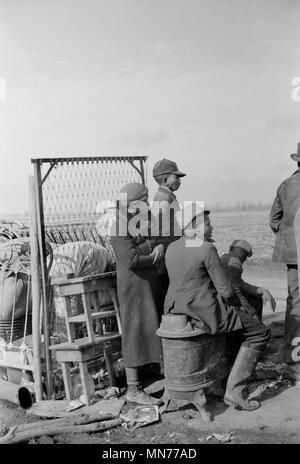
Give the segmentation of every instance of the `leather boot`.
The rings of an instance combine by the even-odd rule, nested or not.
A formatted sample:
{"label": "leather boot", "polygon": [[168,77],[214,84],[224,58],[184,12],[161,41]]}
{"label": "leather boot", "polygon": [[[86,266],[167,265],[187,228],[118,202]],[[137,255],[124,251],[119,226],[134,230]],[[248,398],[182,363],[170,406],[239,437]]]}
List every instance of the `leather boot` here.
{"label": "leather boot", "polygon": [[163,400],[155,398],[146,393],[143,389],[142,385],[138,384],[129,384],[128,387],[126,397],[126,402],[133,403],[140,405],[148,406],[157,405],[161,405]]}
{"label": "leather boot", "polygon": [[247,347],[241,346],[227,381],[226,391],[224,399],[225,403],[238,409],[251,411],[260,407],[260,402],[253,400],[249,401],[248,399],[243,397],[243,391],[245,386],[248,382],[254,370],[260,356],[261,352]]}

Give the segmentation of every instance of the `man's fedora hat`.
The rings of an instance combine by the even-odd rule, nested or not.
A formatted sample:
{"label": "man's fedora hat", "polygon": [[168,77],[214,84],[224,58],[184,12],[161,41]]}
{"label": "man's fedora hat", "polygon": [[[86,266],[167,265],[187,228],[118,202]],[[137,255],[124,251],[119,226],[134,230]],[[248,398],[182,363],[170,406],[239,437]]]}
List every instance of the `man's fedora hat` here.
{"label": "man's fedora hat", "polygon": [[199,216],[209,215],[210,211],[205,209],[203,210],[202,206],[196,202],[190,202],[183,207],[183,208],[176,212],[175,217],[175,219],[179,228],[179,230],[185,230],[191,224],[193,220]]}
{"label": "man's fedora hat", "polygon": [[298,142],[297,147],[297,153],[293,154],[290,155],[291,159],[295,161],[300,162],[300,142]]}
{"label": "man's fedora hat", "polygon": [[155,164],[153,168],[153,177],[156,177],[162,175],[174,174],[180,177],[182,177],[186,176],[186,174],[178,170],[177,164],[171,160],[163,159],[155,163]]}

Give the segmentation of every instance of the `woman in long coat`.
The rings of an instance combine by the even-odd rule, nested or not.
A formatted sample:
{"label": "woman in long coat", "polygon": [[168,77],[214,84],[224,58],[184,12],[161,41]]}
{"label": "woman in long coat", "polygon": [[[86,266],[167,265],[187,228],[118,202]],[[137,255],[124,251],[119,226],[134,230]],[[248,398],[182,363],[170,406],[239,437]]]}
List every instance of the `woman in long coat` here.
{"label": "woman in long coat", "polygon": [[139,374],[139,367],[152,363],[160,363],[162,359],[161,341],[155,332],[159,327],[161,315],[163,311],[163,300],[159,277],[156,269],[155,262],[163,257],[164,251],[164,246],[137,233],[131,225],[135,220],[137,202],[144,202],[145,223],[148,219],[148,189],[142,184],[132,183],[124,186],[120,193],[127,196],[127,201],[124,209],[119,205],[114,234],[111,238],[111,243],[115,253],[116,259],[118,298],[119,298],[122,329],[122,348],[128,387],[126,399],[127,401],[145,405],[158,404],[158,400],[146,394],[143,390]]}

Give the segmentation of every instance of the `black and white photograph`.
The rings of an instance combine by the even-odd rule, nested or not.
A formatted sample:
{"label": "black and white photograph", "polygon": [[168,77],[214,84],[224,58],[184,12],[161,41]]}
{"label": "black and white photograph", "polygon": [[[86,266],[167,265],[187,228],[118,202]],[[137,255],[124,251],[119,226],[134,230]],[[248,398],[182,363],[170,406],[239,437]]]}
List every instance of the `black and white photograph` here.
{"label": "black and white photograph", "polygon": [[298,267],[300,263],[300,0],[0,0],[0,444],[16,444],[55,445],[69,445],[93,445],[91,460],[133,462],[161,459],[199,461],[207,449],[220,449],[218,445],[259,445],[300,444],[300,304]]}

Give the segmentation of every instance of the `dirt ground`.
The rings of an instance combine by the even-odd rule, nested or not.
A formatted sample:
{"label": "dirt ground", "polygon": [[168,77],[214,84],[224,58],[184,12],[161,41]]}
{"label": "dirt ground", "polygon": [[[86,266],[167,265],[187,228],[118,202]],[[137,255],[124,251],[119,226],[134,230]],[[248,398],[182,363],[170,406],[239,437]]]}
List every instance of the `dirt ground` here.
{"label": "dirt ground", "polygon": [[[272,334],[271,342],[263,359],[257,366],[257,376],[265,375],[269,380],[258,380],[250,384],[249,393],[256,391],[258,387],[264,391],[257,397],[261,402],[261,407],[253,412],[238,411],[225,405],[218,397],[208,396],[209,403],[208,408],[212,415],[213,419],[211,423],[205,424],[198,420],[196,408],[188,404],[176,411],[162,414],[158,423],[127,431],[121,427],[97,434],[62,434],[52,437],[42,437],[36,440],[30,440],[32,444],[64,443],[75,444],[85,443],[110,444],[193,444],[220,443],[216,438],[206,439],[214,433],[231,433],[231,439],[227,444],[250,444],[263,443],[272,444],[289,443],[300,444],[300,385],[289,379],[286,368],[281,361],[281,349],[283,341],[284,311],[286,292],[286,278],[284,270],[276,270],[267,273],[250,267],[245,274],[245,278],[250,282],[269,289],[274,295],[277,301],[277,311],[272,315],[268,307],[264,309],[264,321],[271,328]],[[39,420],[36,416],[32,416],[17,406],[0,400],[0,426],[11,426]],[[153,392],[156,396],[161,396],[163,389],[163,380],[149,383],[149,392]]]}

